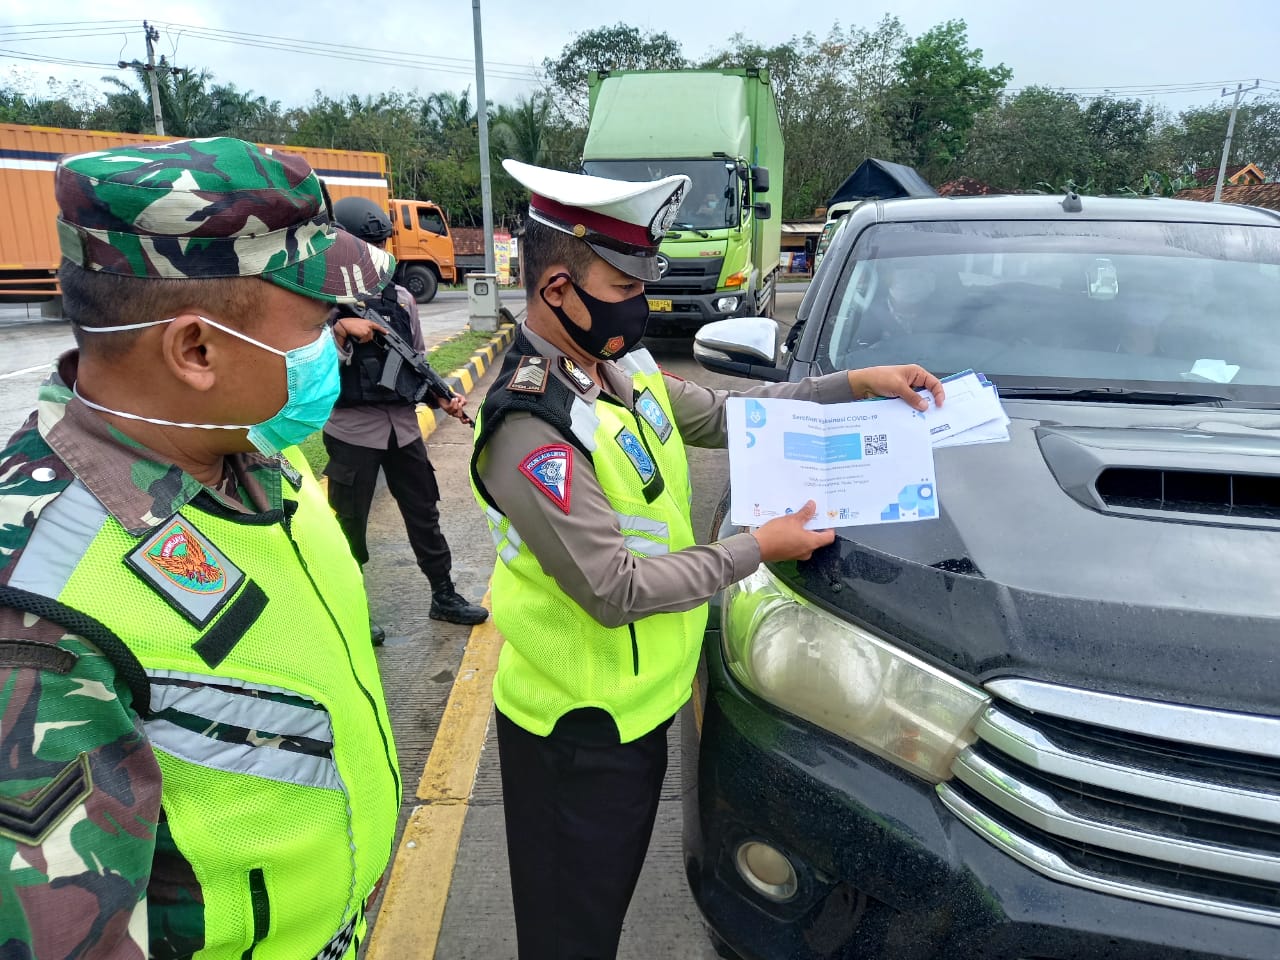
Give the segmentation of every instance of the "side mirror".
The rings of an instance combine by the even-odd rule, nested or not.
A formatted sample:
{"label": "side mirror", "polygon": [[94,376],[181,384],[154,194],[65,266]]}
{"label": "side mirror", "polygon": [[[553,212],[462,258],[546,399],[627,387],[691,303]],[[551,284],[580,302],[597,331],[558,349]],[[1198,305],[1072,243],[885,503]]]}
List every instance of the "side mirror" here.
{"label": "side mirror", "polygon": [[767,201],[758,201],[751,205],[756,219],[766,220],[771,218],[771,203]]}
{"label": "side mirror", "polygon": [[778,327],[775,321],[767,317],[744,317],[716,321],[705,325],[695,334],[693,351],[695,360],[706,369],[723,374],[780,382],[786,378],[786,371],[779,368],[777,343]]}
{"label": "side mirror", "polygon": [[754,166],[751,169],[751,176],[754,189],[756,193],[761,193],[768,192],[769,188],[769,171],[766,167]]}

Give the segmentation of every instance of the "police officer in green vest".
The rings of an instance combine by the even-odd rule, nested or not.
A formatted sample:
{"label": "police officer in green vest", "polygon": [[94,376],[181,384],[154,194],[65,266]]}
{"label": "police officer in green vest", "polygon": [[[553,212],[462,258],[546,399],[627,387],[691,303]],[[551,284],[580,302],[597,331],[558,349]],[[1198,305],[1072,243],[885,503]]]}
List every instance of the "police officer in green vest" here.
{"label": "police officer in green vest", "polygon": [[64,158],[56,171],[61,292],[78,348],[63,355],[40,391],[38,409],[0,452],[0,911],[0,954],[54,960],[73,957],[242,958],[354,958],[366,929],[364,912],[389,862],[402,786],[373,649],[360,571],[296,444],[324,425],[338,391],[337,357],[328,320],[335,305],[371,295],[391,277],[393,258],[334,227],[328,196],[303,158],[231,139],[215,138],[119,148]]}
{"label": "police officer in green vest", "polygon": [[[710,545],[697,545],[690,521],[691,484],[684,446],[725,446],[724,391],[713,391],[663,373],[640,343],[648,316],[644,282],[658,279],[656,250],[689,185],[684,175],[638,184],[558,172],[507,160],[503,168],[532,192],[522,254],[528,308],[515,342],[478,416],[471,474],[477,501],[485,512],[498,554],[491,591],[494,620],[505,639],[494,686],[509,857],[520,960],[613,957],[650,838],[667,763],[667,729],[689,694],[704,632],[707,598],[769,561],[802,559],[833,540],[833,531],[806,531],[814,506]],[[746,390],[736,395],[842,402],[872,397],[901,397],[921,408],[917,387],[944,398],[939,381],[917,365],[873,368]]]}

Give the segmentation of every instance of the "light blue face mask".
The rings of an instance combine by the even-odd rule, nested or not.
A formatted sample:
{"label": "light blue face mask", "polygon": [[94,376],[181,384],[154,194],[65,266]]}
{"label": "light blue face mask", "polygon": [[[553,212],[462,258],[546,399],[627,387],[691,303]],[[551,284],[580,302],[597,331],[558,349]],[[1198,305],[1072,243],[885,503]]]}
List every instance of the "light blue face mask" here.
{"label": "light blue face mask", "polygon": [[[340,391],[338,355],[331,331],[327,326],[316,340],[302,347],[283,351],[260,342],[208,318],[198,318],[225,333],[285,358],[288,395],[284,405],[272,418],[255,425],[223,425],[178,422],[148,417],[104,407],[85,398],[76,390],[77,396],[90,408],[132,420],[179,428],[217,430],[246,430],[249,441],[266,456],[277,456],[282,450],[299,443],[324,426],[331,413]],[[174,318],[110,327],[80,327],[83,332],[96,334],[129,331],[173,322]]]}

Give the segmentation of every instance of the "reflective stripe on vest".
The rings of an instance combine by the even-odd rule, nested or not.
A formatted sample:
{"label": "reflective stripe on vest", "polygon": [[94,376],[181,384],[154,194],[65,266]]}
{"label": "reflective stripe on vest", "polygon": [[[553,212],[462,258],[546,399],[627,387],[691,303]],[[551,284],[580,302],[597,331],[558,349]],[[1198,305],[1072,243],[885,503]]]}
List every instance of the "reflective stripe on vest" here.
{"label": "reflective stripe on vest", "polygon": [[[238,960],[251,950],[256,960],[289,957],[344,957],[355,954],[350,932],[363,927],[363,905],[388,863],[400,801],[399,775],[376,662],[367,640],[367,609],[356,564],[321,492],[299,457],[294,459],[305,478],[299,492],[286,487],[284,512],[262,515],[233,514],[204,493],[141,539],[132,536],[81,486],[74,483],[43,511],[17,567],[24,588],[95,618],[128,645],[152,681],[151,712],[142,719],[163,777],[161,803],[173,842],[201,884],[194,907],[203,911],[203,943],[192,954],[198,960]],[[174,924],[167,904],[157,897],[147,911],[154,941]],[[136,557],[142,547],[181,521],[183,531]],[[190,929],[191,903],[183,904],[182,930]],[[183,558],[202,569],[182,571]]]}
{"label": "reflective stripe on vest", "polygon": [[[472,485],[478,503],[484,510],[501,562],[495,565],[492,586],[494,622],[506,639],[494,684],[495,703],[509,718],[537,735],[547,735],[564,712],[586,706],[602,708],[613,716],[623,743],[639,738],[672,716],[688,698],[706,621],[706,604],[685,612],[655,614],[617,628],[604,627],[563,592],[512,528],[509,519],[488,505]],[[571,432],[587,449],[600,487],[614,508],[626,548],[641,558],[657,557],[695,544],[689,513],[691,494],[685,450],[678,431],[672,430],[663,444],[647,421],[615,403],[599,399],[591,406],[578,399],[571,409]],[[661,371],[643,349],[626,357],[636,393],[649,389],[670,421],[675,423]],[[652,502],[646,501],[644,478],[617,438],[624,429],[634,435],[651,456],[665,486]],[[482,427],[484,410],[477,419],[477,437]],[[581,432],[591,423],[590,438]]]}

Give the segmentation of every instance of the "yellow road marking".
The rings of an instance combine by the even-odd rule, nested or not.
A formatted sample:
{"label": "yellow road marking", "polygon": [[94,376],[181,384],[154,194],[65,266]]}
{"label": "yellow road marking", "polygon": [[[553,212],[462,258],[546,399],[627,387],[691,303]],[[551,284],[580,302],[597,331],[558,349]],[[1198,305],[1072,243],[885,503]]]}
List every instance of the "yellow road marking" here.
{"label": "yellow road marking", "polygon": [[[431,959],[435,955],[458,849],[492,706],[492,682],[503,640],[490,620],[473,629],[415,796],[423,802],[414,808],[402,836],[377,922],[372,932],[365,960]],[[483,604],[489,607],[490,597],[487,592]]]}

